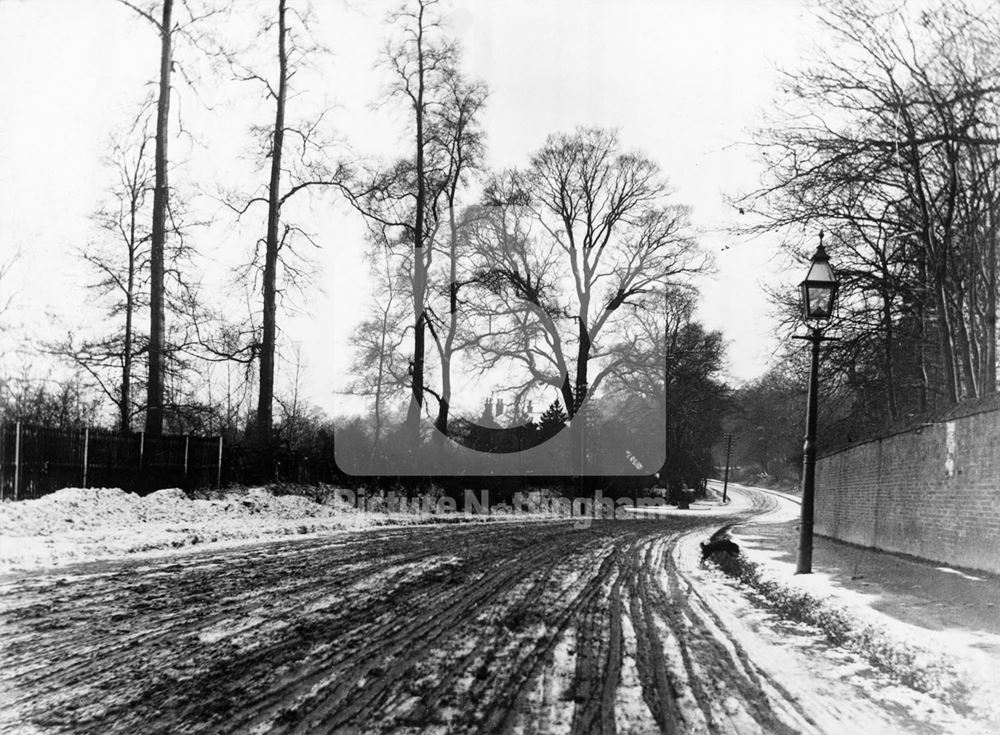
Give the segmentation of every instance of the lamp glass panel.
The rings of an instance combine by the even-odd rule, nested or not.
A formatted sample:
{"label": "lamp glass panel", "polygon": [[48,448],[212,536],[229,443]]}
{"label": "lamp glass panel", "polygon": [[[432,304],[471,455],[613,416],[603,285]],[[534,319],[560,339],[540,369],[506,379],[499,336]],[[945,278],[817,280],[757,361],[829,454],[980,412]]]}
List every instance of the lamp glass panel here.
{"label": "lamp glass panel", "polygon": [[828,317],[831,313],[833,290],[831,287],[823,285],[815,285],[811,284],[806,286],[807,298],[807,315],[810,317]]}
{"label": "lamp glass panel", "polygon": [[807,281],[822,283],[828,283],[832,284],[835,280],[833,271],[827,260],[816,260],[812,262],[809,272],[806,277]]}

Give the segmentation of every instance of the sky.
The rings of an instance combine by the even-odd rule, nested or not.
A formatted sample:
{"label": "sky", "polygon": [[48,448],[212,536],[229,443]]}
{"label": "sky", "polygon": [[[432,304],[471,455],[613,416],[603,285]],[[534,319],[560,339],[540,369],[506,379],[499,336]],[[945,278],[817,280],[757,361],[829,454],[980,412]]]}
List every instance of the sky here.
{"label": "sky", "polygon": [[[490,96],[483,120],[492,167],[523,166],[548,135],[586,124],[618,128],[624,146],[642,151],[659,164],[675,192],[675,201],[689,205],[701,245],[716,256],[717,273],[700,281],[699,317],[708,328],[722,330],[728,344],[727,378],[736,383],[761,375],[777,347],[764,286],[800,281],[779,259],[777,238],[748,239],[726,233],[739,216],[725,200],[756,187],[761,173],[749,140],[775,102],[779,68],[793,69],[816,40],[804,0],[445,0],[446,29],[463,44],[466,72],[488,83]],[[158,46],[151,28],[114,0],[0,0],[0,84],[6,101],[0,108],[0,265],[19,251],[12,275],[0,287],[13,290],[14,307],[6,318],[38,334],[86,329],[103,319],[84,286],[87,280],[72,253],[95,236],[89,217],[103,199],[112,175],[102,164],[112,132],[125,129],[157,74]],[[387,37],[386,15],[397,2],[331,0],[316,4],[315,36],[332,52],[304,77],[290,106],[292,116],[329,106],[329,121],[345,155],[388,156],[404,152],[405,111],[390,104],[376,107],[385,81],[376,67]],[[332,197],[315,197],[303,203],[321,247],[312,253],[319,290],[295,301],[299,312],[283,321],[291,342],[301,344],[308,393],[317,405],[334,414],[347,403],[342,392],[350,378],[351,355],[345,339],[366,308],[361,218]],[[192,62],[196,91],[180,89],[173,108],[187,130],[172,141],[171,156],[177,170],[172,182],[206,207],[221,185],[248,190],[254,185],[250,124],[265,123],[272,113],[249,84],[233,82],[229,73]],[[257,237],[245,221],[241,226],[220,223],[199,239],[206,290],[222,304],[233,282],[229,269]],[[260,22],[253,3],[239,3],[224,32],[252,39]]]}

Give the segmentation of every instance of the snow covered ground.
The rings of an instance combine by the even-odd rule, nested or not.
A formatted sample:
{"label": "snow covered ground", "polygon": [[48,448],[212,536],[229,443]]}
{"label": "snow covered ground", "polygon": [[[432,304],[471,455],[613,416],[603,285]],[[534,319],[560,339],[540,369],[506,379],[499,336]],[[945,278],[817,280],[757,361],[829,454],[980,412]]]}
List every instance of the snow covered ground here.
{"label": "snow covered ground", "polygon": [[[1000,611],[1000,585],[997,580],[899,558],[878,552],[819,540],[825,564],[814,563],[812,575],[795,574],[794,554],[800,508],[796,497],[768,491],[776,503],[773,509],[734,529],[732,536],[757,575],[756,592],[777,608],[806,608],[806,623],[837,640],[842,648],[860,657],[861,665],[872,664],[919,690],[986,721],[981,732],[1000,732],[1000,621],[985,619],[974,608]],[[758,495],[760,491],[730,486],[739,503]],[[951,575],[964,580],[963,589],[942,586],[941,577]],[[909,589],[921,591],[919,597],[905,592]]]}
{"label": "snow covered ground", "polygon": [[[217,553],[145,560],[139,568],[54,570],[40,575],[10,575],[3,588],[17,622],[23,667],[37,673],[37,686],[67,702],[65,716],[93,690],[67,680],[58,685],[38,662],[43,655],[91,666],[93,677],[111,676],[89,652],[92,643],[131,672],[133,666],[151,676],[150,690],[134,696],[185,694],[203,706],[204,691],[196,677],[229,660],[234,677],[217,696],[246,699],[246,717],[285,717],[264,707],[273,701],[314,716],[312,689],[284,699],[271,697],[272,659],[261,657],[262,672],[241,674],[245,644],[285,651],[297,667],[310,655],[344,657],[341,671],[320,656],[314,668],[335,694],[352,681],[408,697],[388,707],[371,707],[370,717],[420,723],[512,718],[517,731],[577,732],[610,707],[620,732],[656,732],[673,716],[687,732],[982,733],[1000,732],[994,671],[1000,670],[1000,635],[955,626],[920,627],[902,594],[890,594],[872,567],[864,594],[847,587],[832,573],[795,576],[785,546],[799,512],[794,498],[731,486],[731,503],[710,498],[684,510],[669,507],[639,511],[660,521],[602,525],[536,524],[530,515],[473,516],[363,511],[327,492],[322,502],[250,488],[194,501],[178,490],[163,490],[143,498],[114,489],[67,489],[39,500],[0,504],[0,570],[55,568],[68,562],[220,547]],[[750,587],[701,560],[700,544],[713,530],[736,523],[734,535],[759,579]],[[385,526],[488,519],[499,522],[442,533],[388,528],[370,533],[339,533]],[[400,681],[450,692],[450,706],[428,715]],[[187,691],[184,677],[159,689],[160,666],[145,662],[201,661]],[[54,707],[29,688],[20,693],[22,705],[43,721]],[[255,547],[250,542],[311,534],[314,541]],[[926,568],[964,585],[978,584],[975,575]],[[143,717],[181,717],[153,702]],[[106,631],[89,625],[95,614],[116,622]],[[809,621],[785,614],[795,606],[809,610]],[[131,691],[110,680],[102,682],[123,696]],[[415,665],[424,678],[412,677],[403,663]],[[206,578],[215,586],[211,595],[201,594]],[[674,708],[668,713],[649,704],[662,701]],[[306,667],[302,681],[311,686],[313,669]],[[26,687],[24,677],[14,672],[9,680]],[[97,717],[92,732],[107,724]]]}

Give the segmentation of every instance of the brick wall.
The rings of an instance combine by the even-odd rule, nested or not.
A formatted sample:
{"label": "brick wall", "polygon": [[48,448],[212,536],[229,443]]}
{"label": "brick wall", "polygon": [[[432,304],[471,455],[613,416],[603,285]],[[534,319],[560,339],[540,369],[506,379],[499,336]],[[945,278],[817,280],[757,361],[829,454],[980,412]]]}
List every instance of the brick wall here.
{"label": "brick wall", "polygon": [[948,564],[1000,573],[1000,411],[994,410],[963,416],[955,416],[821,457],[816,464],[815,533],[865,546],[905,553]]}

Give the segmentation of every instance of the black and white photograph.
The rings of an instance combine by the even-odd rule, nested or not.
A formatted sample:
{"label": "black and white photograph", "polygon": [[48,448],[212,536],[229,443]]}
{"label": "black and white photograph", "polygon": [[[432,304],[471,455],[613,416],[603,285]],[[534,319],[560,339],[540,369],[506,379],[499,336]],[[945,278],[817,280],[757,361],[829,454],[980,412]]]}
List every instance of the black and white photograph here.
{"label": "black and white photograph", "polygon": [[997,386],[1000,231],[1000,5],[994,0],[0,0],[0,732],[20,735],[203,734],[997,735],[1000,731],[1000,393]]}

